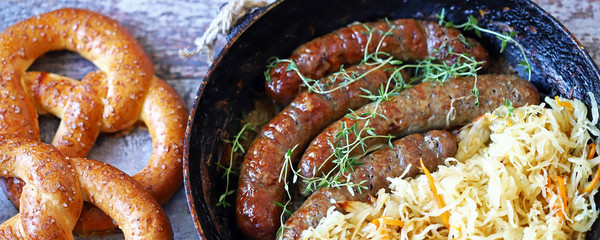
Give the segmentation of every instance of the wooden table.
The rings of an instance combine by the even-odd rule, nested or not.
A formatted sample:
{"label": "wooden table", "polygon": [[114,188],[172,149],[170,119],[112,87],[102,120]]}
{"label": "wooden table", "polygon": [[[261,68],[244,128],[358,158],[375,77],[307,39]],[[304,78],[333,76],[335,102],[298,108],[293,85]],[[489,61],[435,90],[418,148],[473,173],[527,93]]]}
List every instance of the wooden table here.
{"label": "wooden table", "polygon": [[[176,88],[190,109],[199,86],[209,66],[204,56],[198,56],[187,59],[180,58],[176,52],[180,49],[192,45],[194,37],[199,36],[204,32],[220,7],[227,0],[125,0],[89,1],[79,0],[61,1],[32,0],[28,1],[0,1],[0,30],[20,20],[51,10],[63,7],[74,7],[92,9],[118,20],[144,47],[154,62],[156,75],[164,78]],[[560,20],[581,42],[597,63],[600,63],[600,0],[536,0],[534,1]],[[137,129],[125,137],[115,138],[110,135],[102,135],[88,157],[115,165],[130,174],[134,174],[145,165],[151,154],[151,140],[146,130]],[[32,69],[58,73],[80,80],[87,73],[95,70],[95,66],[73,53],[58,52],[49,54],[36,62]],[[183,187],[164,208],[169,216],[177,239],[197,239],[198,237],[188,210]],[[41,121],[42,137],[45,142],[50,141],[58,124],[58,119],[43,117]],[[4,196],[0,193],[0,223],[18,212]],[[123,239],[121,233],[94,239]],[[221,39],[220,46],[224,45]]]}

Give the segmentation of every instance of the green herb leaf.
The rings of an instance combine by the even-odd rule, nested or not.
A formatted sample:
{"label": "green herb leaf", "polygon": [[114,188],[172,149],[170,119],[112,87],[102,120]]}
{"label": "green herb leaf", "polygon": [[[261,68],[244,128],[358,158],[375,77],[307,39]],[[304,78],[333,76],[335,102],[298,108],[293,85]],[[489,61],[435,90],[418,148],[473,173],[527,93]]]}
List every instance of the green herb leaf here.
{"label": "green herb leaf", "polygon": [[502,53],[507,45],[508,41],[503,41],[502,40],[501,45],[500,53]]}

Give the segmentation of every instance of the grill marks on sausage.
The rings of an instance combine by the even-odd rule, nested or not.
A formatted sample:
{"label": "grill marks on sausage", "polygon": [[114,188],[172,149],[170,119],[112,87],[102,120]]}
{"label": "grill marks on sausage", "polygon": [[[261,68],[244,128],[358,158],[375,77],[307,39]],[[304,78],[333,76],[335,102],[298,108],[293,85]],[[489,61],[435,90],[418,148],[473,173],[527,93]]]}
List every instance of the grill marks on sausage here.
{"label": "grill marks on sausage", "polygon": [[[348,73],[362,74],[372,70],[362,78],[340,89],[324,95],[306,92],[301,93],[293,102],[268,123],[249,148],[245,156],[240,174],[238,194],[236,202],[237,221],[239,227],[246,236],[258,239],[273,238],[279,225],[280,208],[275,205],[274,201],[283,202],[284,190],[284,184],[278,181],[286,152],[297,144],[297,149],[291,158],[296,160],[299,154],[314,136],[329,124],[345,114],[349,108],[354,110],[365,104],[370,100],[357,96],[363,93],[362,88],[376,91],[382,84],[386,83],[392,72],[388,70],[392,66],[384,66],[375,70],[376,66],[357,65],[346,70]],[[333,82],[330,86],[339,84],[344,78],[322,80]]]}
{"label": "grill marks on sausage", "polygon": [[[315,39],[297,48],[290,57],[296,64],[300,73],[305,76],[312,79],[318,79],[336,71],[343,65],[351,65],[359,63],[363,59],[365,52],[374,53],[380,40],[382,44],[379,51],[388,53],[395,58],[404,61],[422,60],[426,58],[433,58],[453,65],[458,59],[455,55],[448,54],[450,48],[456,53],[467,53],[475,57],[479,61],[486,61],[488,57],[487,51],[479,43],[472,39],[464,38],[469,46],[465,45],[459,38],[460,32],[456,29],[441,27],[438,23],[411,19],[400,19],[388,22],[383,21],[358,24],[342,28],[334,32]],[[281,63],[269,71],[272,80],[266,83],[267,93],[279,104],[286,105],[303,90],[301,86],[301,79],[295,71],[287,71],[288,63]],[[369,29],[374,29],[369,45]],[[383,37],[389,30],[391,35]]]}
{"label": "grill marks on sausage", "polygon": [[[386,118],[377,116],[371,119],[369,127],[373,128],[376,135],[384,135],[403,136],[411,133],[427,131],[433,129],[446,129],[467,124],[475,118],[504,104],[506,100],[511,101],[514,107],[530,104],[538,104],[540,100],[539,94],[533,85],[527,81],[512,75],[478,75],[477,86],[480,92],[479,100],[480,104],[479,108],[474,106],[475,98],[470,92],[475,83],[474,77],[464,77],[451,79],[442,84],[435,82],[424,82],[404,91],[390,101],[382,102],[377,111]],[[318,176],[328,172],[335,166],[333,162],[327,160],[333,152],[329,142],[342,146],[346,144],[342,139],[336,136],[342,131],[342,122],[349,128],[356,124],[358,129],[365,128],[365,120],[354,120],[346,116],[328,127],[311,142],[301,159],[298,166],[301,175],[308,178],[314,178],[313,169],[319,169]],[[368,147],[385,143],[386,138],[371,138],[365,141]],[[357,110],[358,115],[375,111],[375,106],[373,102]],[[349,142],[355,141],[356,137],[353,133],[349,133]],[[300,189],[304,190],[307,184],[300,182]]]}
{"label": "grill marks on sausage", "polygon": [[346,188],[322,188],[313,193],[287,221],[280,236],[284,239],[299,239],[302,232],[310,227],[316,227],[320,219],[326,216],[328,209],[336,204],[342,204],[346,201],[366,201],[380,189],[388,186],[387,177],[400,177],[408,167],[409,169],[404,177],[413,177],[422,172],[417,167],[421,158],[428,169],[435,171],[438,165],[443,164],[445,159],[455,155],[457,150],[457,142],[454,136],[447,131],[433,130],[424,135],[420,134],[413,134],[392,142],[393,148],[387,147],[374,152],[361,159],[362,165],[356,167],[354,172],[350,174],[351,181],[356,182],[367,181],[362,185],[369,187],[361,193],[355,191],[353,197]]}

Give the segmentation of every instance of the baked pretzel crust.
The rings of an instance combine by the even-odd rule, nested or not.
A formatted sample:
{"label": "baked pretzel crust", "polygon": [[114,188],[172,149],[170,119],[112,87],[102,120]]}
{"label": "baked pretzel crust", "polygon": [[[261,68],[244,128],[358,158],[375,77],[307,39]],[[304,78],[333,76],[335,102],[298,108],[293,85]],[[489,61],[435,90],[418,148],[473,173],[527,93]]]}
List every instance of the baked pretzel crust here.
{"label": "baked pretzel crust", "polygon": [[0,171],[0,176],[6,177],[10,176],[22,178],[26,183],[20,202],[20,213],[0,225],[0,237],[4,239],[10,238],[41,239],[73,239],[72,230],[77,222],[84,200],[93,204],[109,215],[121,229],[127,239],[172,239],[172,231],[168,218],[154,197],[141,186],[136,180],[119,170],[105,163],[83,158],[67,158],[52,146],[32,140],[11,135],[0,135]]}
{"label": "baked pretzel crust", "polygon": [[[167,202],[182,184],[182,174],[183,142],[188,111],[176,91],[163,80],[155,76],[152,63],[139,43],[115,21],[103,15],[87,10],[69,8],[49,12],[20,22],[6,29],[0,36],[0,125],[0,134],[11,134],[40,141],[37,114],[52,114],[62,119],[52,143],[60,152],[69,157],[84,157],[88,154],[100,132],[115,132],[129,129],[138,121],[144,122],[149,129],[153,144],[153,154],[147,165],[135,177],[161,204]],[[75,51],[96,65],[100,69],[90,73],[79,81],[53,74],[34,72],[25,72],[35,59],[47,52],[64,49]],[[84,235],[108,233],[117,228],[111,219],[96,208],[86,205],[74,232]],[[17,206],[22,184],[16,179],[10,179],[4,182],[7,195]]]}

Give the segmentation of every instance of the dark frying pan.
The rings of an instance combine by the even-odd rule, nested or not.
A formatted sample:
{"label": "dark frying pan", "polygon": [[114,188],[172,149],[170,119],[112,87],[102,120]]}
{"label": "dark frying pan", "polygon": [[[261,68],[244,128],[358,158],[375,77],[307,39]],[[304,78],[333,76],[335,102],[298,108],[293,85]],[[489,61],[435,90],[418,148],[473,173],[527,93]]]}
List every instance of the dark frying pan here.
{"label": "dark frying pan", "polygon": [[[586,92],[591,91],[600,101],[599,70],[577,40],[555,19],[532,2],[516,0],[504,1],[473,0],[469,1],[455,0],[337,0],[281,0],[248,16],[238,24],[237,29],[229,36],[230,40],[210,69],[198,93],[187,128],[185,150],[185,185],[189,206],[201,239],[240,239],[241,235],[236,227],[233,207],[225,208],[215,206],[219,196],[224,190],[225,184],[221,177],[222,173],[215,164],[222,158],[228,158],[228,146],[223,140],[235,134],[241,128],[239,118],[254,108],[253,98],[264,92],[264,80],[263,73],[268,58],[272,56],[287,57],[300,44],[356,21],[372,21],[386,17],[390,19],[401,18],[431,19],[434,14],[446,9],[448,19],[456,23],[463,23],[470,14],[480,18],[480,25],[501,32],[509,27],[518,32],[517,40],[525,47],[533,69],[532,81],[542,94],[568,96],[572,90],[572,96],[590,105]],[[519,51],[510,45],[503,53],[499,54],[500,43],[494,36],[484,35],[480,40],[495,58],[505,58],[508,64],[516,68],[521,57]],[[597,220],[586,239],[600,239],[600,227]],[[229,202],[235,202],[233,196]]]}

